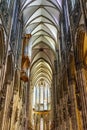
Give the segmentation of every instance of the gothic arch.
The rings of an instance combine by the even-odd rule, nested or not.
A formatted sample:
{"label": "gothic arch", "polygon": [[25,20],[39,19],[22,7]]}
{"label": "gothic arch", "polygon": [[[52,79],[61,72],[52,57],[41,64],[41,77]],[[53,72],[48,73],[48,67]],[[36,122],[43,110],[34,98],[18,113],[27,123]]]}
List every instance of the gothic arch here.
{"label": "gothic arch", "polygon": [[13,60],[12,53],[11,53],[9,54],[8,54],[7,67],[6,72],[5,83],[10,83],[13,79]]}
{"label": "gothic arch", "polygon": [[76,34],[76,38],[75,49],[75,59],[76,65],[80,64],[81,63],[82,64],[86,62],[85,59],[86,61],[87,53],[87,42],[86,44],[87,38],[87,34],[85,30],[84,25],[81,25],[77,30]]}
{"label": "gothic arch", "polygon": [[5,49],[4,36],[4,30],[1,24],[0,27],[0,67],[2,67],[4,58]]}

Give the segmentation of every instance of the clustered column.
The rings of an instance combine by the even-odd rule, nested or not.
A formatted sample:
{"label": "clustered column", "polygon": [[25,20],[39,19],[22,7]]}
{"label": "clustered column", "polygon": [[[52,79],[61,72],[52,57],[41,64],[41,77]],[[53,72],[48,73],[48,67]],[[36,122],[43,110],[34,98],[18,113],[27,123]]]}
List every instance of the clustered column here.
{"label": "clustered column", "polygon": [[86,89],[87,85],[85,75],[85,71],[83,67],[78,67],[77,74],[77,79],[80,92],[81,101],[82,111],[83,127],[84,129],[85,130],[87,129],[87,90]]}

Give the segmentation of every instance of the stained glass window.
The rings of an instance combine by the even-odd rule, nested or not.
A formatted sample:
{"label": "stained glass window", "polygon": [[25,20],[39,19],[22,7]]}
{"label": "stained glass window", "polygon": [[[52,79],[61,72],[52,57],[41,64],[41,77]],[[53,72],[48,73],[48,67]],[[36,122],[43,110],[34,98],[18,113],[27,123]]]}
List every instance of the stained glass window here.
{"label": "stained glass window", "polygon": [[41,111],[51,109],[51,95],[50,88],[46,83],[44,87],[44,85],[38,85],[34,87],[33,98],[33,106],[35,110]]}

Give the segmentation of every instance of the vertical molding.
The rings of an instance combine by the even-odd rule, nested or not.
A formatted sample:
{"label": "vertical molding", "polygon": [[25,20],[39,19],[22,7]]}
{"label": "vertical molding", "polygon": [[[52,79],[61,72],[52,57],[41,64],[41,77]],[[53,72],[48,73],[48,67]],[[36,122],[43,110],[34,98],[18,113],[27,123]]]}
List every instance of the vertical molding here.
{"label": "vertical molding", "polygon": [[71,103],[71,115],[72,129],[75,130],[79,130],[79,125],[78,118],[77,107],[76,94],[75,93],[76,89],[75,91],[76,88],[74,80],[73,82],[72,80],[70,84],[69,82],[69,90],[70,88],[69,92],[70,90]]}
{"label": "vertical molding", "polygon": [[80,91],[81,100],[82,108],[82,112],[83,126],[84,130],[87,130],[87,94],[86,89],[87,83],[86,85],[86,80],[84,72],[84,68],[80,68],[82,69],[77,70],[77,80]]}

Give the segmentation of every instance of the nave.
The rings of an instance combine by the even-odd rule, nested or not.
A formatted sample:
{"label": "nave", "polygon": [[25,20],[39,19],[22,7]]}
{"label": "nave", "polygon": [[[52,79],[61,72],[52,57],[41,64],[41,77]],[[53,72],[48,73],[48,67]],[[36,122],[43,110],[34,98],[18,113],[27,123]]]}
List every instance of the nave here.
{"label": "nave", "polygon": [[0,0],[0,130],[87,130],[87,0]]}

